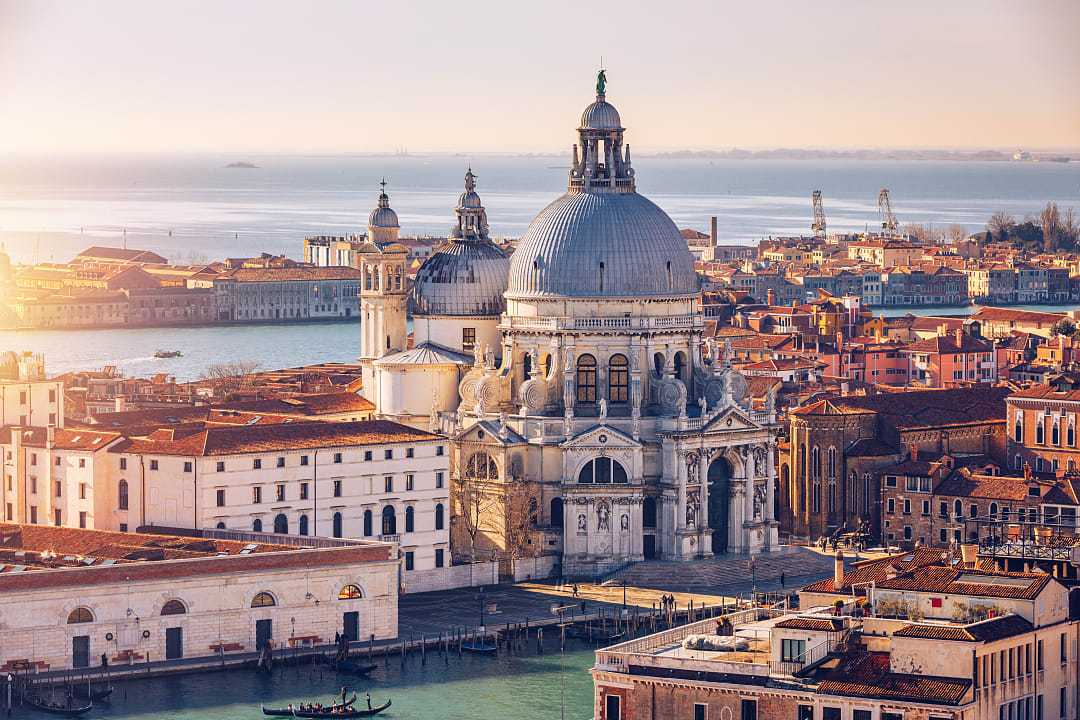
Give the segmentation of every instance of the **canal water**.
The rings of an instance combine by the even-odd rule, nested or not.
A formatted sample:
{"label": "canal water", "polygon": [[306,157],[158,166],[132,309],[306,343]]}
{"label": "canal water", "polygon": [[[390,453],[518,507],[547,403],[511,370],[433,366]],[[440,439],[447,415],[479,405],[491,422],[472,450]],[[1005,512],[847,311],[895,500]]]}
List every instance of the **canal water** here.
{"label": "canal water", "polygon": [[[545,654],[536,656],[534,640],[525,655],[500,654],[498,658],[429,654],[423,666],[418,655],[410,656],[403,668],[399,658],[391,658],[365,679],[335,673],[324,666],[277,669],[271,677],[249,670],[203,673],[118,683],[110,703],[98,705],[84,717],[130,720],[253,720],[263,717],[259,704],[277,707],[312,701],[327,703],[345,685],[359,694],[358,706],[364,704],[363,692],[371,692],[373,706],[392,698],[392,707],[378,716],[387,720],[546,720],[584,720],[592,718],[592,681],[587,669],[593,664],[594,652],[581,644],[569,644],[562,658],[555,643],[548,641]],[[51,716],[18,708],[13,716],[37,719]],[[565,716],[560,709],[560,688],[565,690]]]}
{"label": "canal water", "polygon": [[[50,375],[71,371],[99,369],[112,364],[127,376],[146,377],[158,372],[170,374],[182,382],[199,379],[210,365],[243,361],[254,361],[262,371],[326,362],[355,362],[359,354],[359,321],[337,322],[172,328],[136,328],[101,330],[66,330],[0,331],[0,353],[7,350],[43,352]],[[955,307],[874,309],[874,313],[895,316],[910,313],[918,315],[966,315],[974,311],[974,307]],[[1029,305],[1014,308],[1053,312],[1077,309],[1076,305]],[[160,349],[182,351],[182,357],[166,359],[154,358],[154,352]]]}

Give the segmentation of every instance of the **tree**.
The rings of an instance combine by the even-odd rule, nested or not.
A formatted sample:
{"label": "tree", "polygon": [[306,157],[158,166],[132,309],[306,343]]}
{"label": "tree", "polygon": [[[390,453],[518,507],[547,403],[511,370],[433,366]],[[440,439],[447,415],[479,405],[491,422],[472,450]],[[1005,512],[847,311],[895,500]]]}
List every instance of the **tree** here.
{"label": "tree", "polygon": [[987,224],[987,229],[992,235],[995,240],[999,242],[1004,242],[1009,239],[1017,223],[1013,216],[1002,210],[994,213],[991,217]]}
{"label": "tree", "polygon": [[452,526],[467,536],[469,548],[469,560],[473,562],[476,558],[476,541],[481,532],[498,530],[493,521],[498,502],[494,487],[499,481],[498,467],[483,445],[476,443],[460,443],[455,451],[454,465],[451,476],[450,495],[452,507]]}
{"label": "tree", "polygon": [[1063,318],[1053,325],[1051,329],[1051,334],[1055,336],[1063,336],[1070,337],[1076,334],[1077,330],[1075,323],[1068,318]]}
{"label": "tree", "polygon": [[903,227],[903,233],[911,237],[920,244],[930,244],[933,239],[933,234],[931,229],[926,225],[915,223],[909,223]]}
{"label": "tree", "polygon": [[227,399],[253,386],[255,377],[254,372],[258,367],[258,363],[253,361],[236,361],[238,362],[217,364],[209,366],[203,375],[203,379],[211,386],[214,398]]}
{"label": "tree", "polygon": [[945,234],[950,243],[956,244],[962,242],[969,236],[965,226],[958,224],[951,224],[946,230]]}
{"label": "tree", "polygon": [[503,497],[506,547],[511,559],[516,560],[526,556],[538,519],[538,505],[532,484],[521,478],[513,478],[506,483]]}
{"label": "tree", "polygon": [[1043,236],[1043,250],[1048,253],[1054,252],[1057,249],[1060,238],[1062,227],[1060,214],[1056,203],[1049,201],[1040,214],[1038,224]]}

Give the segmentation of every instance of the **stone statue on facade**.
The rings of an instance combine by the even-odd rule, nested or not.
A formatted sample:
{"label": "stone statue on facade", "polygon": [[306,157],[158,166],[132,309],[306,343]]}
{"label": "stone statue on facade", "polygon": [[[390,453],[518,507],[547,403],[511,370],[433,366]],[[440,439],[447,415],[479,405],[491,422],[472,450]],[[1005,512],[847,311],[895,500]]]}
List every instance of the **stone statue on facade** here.
{"label": "stone statue on facade", "polygon": [[473,348],[474,366],[479,367],[483,365],[484,361],[484,348],[482,344],[478,342],[475,342]]}
{"label": "stone statue on facade", "polygon": [[600,502],[597,507],[598,530],[609,530],[609,517],[610,511],[606,502]]}
{"label": "stone statue on facade", "polygon": [[708,406],[706,397],[704,395],[700,396],[698,401],[700,412],[701,418],[705,418],[707,414]]}
{"label": "stone statue on facade", "polygon": [[598,403],[599,407],[599,421],[602,425],[606,421],[608,412],[608,407],[606,398],[601,398]]}

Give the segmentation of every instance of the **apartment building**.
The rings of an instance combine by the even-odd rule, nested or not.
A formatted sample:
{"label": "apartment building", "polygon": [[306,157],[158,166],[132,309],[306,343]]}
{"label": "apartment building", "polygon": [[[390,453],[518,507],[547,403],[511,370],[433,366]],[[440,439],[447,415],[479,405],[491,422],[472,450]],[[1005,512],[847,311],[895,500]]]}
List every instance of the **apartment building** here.
{"label": "apartment building", "polygon": [[218,321],[278,321],[346,318],[358,316],[361,271],[350,267],[267,267],[261,268],[241,267],[220,273],[214,280],[214,296]]}
{"label": "apartment building", "polygon": [[946,388],[981,383],[992,383],[998,379],[997,354],[992,342],[976,336],[972,330],[957,329],[952,332],[917,341],[901,349],[900,353],[908,359],[908,375],[911,382],[932,388]]}
{"label": "apartment building", "polygon": [[384,420],[336,423],[283,421],[233,427],[192,424],[160,428],[141,436],[129,436],[110,448],[110,480],[103,489],[106,510],[95,518],[96,527],[110,529],[151,525],[190,528],[211,528],[308,536],[375,539],[399,543],[404,572],[441,568],[449,565],[449,483],[447,438]]}
{"label": "apartment building", "polygon": [[64,387],[62,381],[45,379],[45,358],[41,354],[6,352],[0,352],[0,428],[7,425],[63,427],[64,422]]}
{"label": "apartment building", "polygon": [[594,668],[594,716],[599,720],[722,719],[757,720],[991,720],[1074,719],[1077,705],[1077,620],[1069,614],[1068,589],[1046,573],[1003,573],[979,569],[973,546],[967,546],[964,556],[930,549],[859,563],[846,572],[839,556],[833,577],[808,586],[800,592],[800,611],[754,608],[707,619],[597,651]]}
{"label": "apartment building", "polygon": [[1076,473],[1080,467],[1080,447],[1078,443],[1078,421],[1080,417],[1080,385],[1067,375],[1059,375],[1050,379],[1049,384],[1036,385],[1017,392],[1007,399],[1008,455],[1017,467],[1027,464],[1037,473]]}

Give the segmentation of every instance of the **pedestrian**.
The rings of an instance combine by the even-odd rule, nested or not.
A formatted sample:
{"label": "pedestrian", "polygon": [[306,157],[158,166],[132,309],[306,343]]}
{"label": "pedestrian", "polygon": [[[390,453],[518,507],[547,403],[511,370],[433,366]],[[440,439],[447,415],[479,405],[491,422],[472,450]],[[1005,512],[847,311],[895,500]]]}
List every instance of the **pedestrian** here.
{"label": "pedestrian", "polygon": [[101,664],[102,668],[107,668],[108,666],[108,659],[107,654],[103,652],[101,656]]}
{"label": "pedestrian", "polygon": [[783,589],[786,585],[786,577],[785,572],[782,571],[780,577],[780,582]]}
{"label": "pedestrian", "polygon": [[370,692],[366,692],[365,697],[367,704],[368,709],[371,710],[372,708]]}
{"label": "pedestrian", "polygon": [[347,688],[343,686],[341,689],[341,703],[344,705],[347,699]]}

